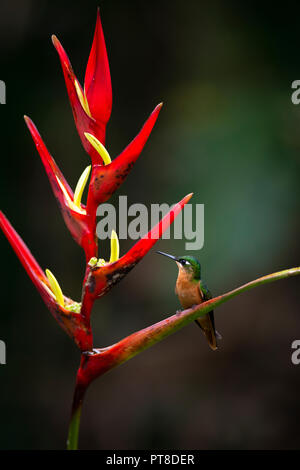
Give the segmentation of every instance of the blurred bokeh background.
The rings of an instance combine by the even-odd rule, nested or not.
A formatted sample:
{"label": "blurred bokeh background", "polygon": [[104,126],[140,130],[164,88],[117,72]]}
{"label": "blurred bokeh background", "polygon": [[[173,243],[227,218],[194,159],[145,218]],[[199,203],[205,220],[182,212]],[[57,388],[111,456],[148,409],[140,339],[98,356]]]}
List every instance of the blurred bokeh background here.
{"label": "blurred bokeh background", "polygon": [[[52,269],[67,294],[79,301],[84,265],[83,254],[66,229],[35,148],[22,117],[26,112],[33,120],[72,187],[89,161],[77,136],[56,51],[49,38],[55,32],[67,50],[78,78],[83,80],[96,18],[96,8],[99,3],[111,69],[114,106],[107,133],[107,147],[114,158],[133,138],[154,106],[163,100],[165,104],[152,135],[137,164],[117,195],[128,195],[128,203],[173,203],[193,190],[193,203],[205,203],[205,245],[196,255],[202,261],[204,279],[216,295],[262,275],[299,264],[299,217],[300,107],[291,103],[291,82],[300,78],[299,39],[299,5],[263,7],[260,2],[185,1],[62,1],[34,0],[0,1],[0,79],[7,83],[7,105],[0,106],[1,140],[1,207],[43,267]],[[83,411],[80,445],[81,449],[208,449],[299,448],[300,368],[291,363],[291,341],[300,338],[300,310],[299,279],[294,278],[253,290],[219,307],[215,313],[217,328],[224,337],[217,352],[212,352],[194,323],[95,382],[89,390]],[[79,361],[78,351],[50,315],[5,238],[1,234],[1,296],[0,337],[7,345],[7,365],[0,367],[0,449],[49,449],[64,448],[76,369]],[[179,307],[173,291],[178,268],[152,251],[111,293],[96,303],[93,314],[96,347],[105,346],[172,313]],[[156,246],[160,250],[182,255],[185,240],[162,240]],[[121,249],[124,253],[133,242],[122,241]]]}

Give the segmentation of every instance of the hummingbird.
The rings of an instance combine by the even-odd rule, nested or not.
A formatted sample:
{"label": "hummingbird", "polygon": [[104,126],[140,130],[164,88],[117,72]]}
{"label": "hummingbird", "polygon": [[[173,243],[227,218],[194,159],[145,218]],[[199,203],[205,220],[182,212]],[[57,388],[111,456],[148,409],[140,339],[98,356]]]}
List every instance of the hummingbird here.
{"label": "hummingbird", "polygon": [[[201,266],[199,261],[193,256],[185,256],[177,257],[163,252],[157,251],[157,253],[175,260],[179,270],[175,288],[175,292],[178,297],[182,307],[185,309],[206,301],[212,298],[212,295],[204,282],[201,278]],[[202,330],[212,350],[217,350],[217,339],[221,339],[220,334],[215,330],[214,313],[212,311],[195,321]]]}

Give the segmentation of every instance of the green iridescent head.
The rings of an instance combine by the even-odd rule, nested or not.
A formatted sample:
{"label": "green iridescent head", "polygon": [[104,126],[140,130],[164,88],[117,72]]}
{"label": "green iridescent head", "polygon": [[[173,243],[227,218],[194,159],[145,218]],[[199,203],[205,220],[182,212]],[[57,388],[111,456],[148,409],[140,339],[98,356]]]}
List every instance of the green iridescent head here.
{"label": "green iridescent head", "polygon": [[156,253],[158,253],[165,256],[170,258],[177,262],[183,269],[192,274],[194,279],[201,279],[201,266],[199,261],[194,257],[189,255],[177,257],[159,251]]}
{"label": "green iridescent head", "polygon": [[200,263],[195,257],[187,255],[188,256],[184,256],[178,257],[176,261],[186,270],[188,271],[192,271],[194,279],[200,279],[201,277],[201,267]]}

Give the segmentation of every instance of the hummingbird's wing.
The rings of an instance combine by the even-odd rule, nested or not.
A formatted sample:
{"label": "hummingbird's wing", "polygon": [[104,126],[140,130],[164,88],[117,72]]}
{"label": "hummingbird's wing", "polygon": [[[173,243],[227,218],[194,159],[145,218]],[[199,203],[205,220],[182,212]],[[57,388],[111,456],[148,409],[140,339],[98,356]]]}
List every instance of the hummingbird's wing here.
{"label": "hummingbird's wing", "polygon": [[[200,327],[203,331],[208,341],[210,346],[213,350],[217,349],[217,339],[220,339],[221,337],[215,328],[214,313],[213,314],[213,310],[203,317],[195,321]],[[204,302],[211,299],[212,295],[208,288],[204,282],[204,281],[200,280],[198,285],[199,291],[203,301]]]}
{"label": "hummingbird's wing", "polygon": [[199,286],[202,296],[203,301],[206,301],[212,299],[212,295],[204,281],[200,280],[199,282]]}

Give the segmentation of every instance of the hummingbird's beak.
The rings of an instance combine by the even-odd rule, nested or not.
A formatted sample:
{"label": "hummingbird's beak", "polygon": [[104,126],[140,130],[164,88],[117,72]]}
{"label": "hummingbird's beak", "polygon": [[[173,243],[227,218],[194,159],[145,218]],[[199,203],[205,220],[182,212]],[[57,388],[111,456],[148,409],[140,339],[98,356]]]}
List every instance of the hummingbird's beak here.
{"label": "hummingbird's beak", "polygon": [[175,261],[177,261],[177,258],[175,256],[159,251],[155,252],[157,253],[170,258]]}

